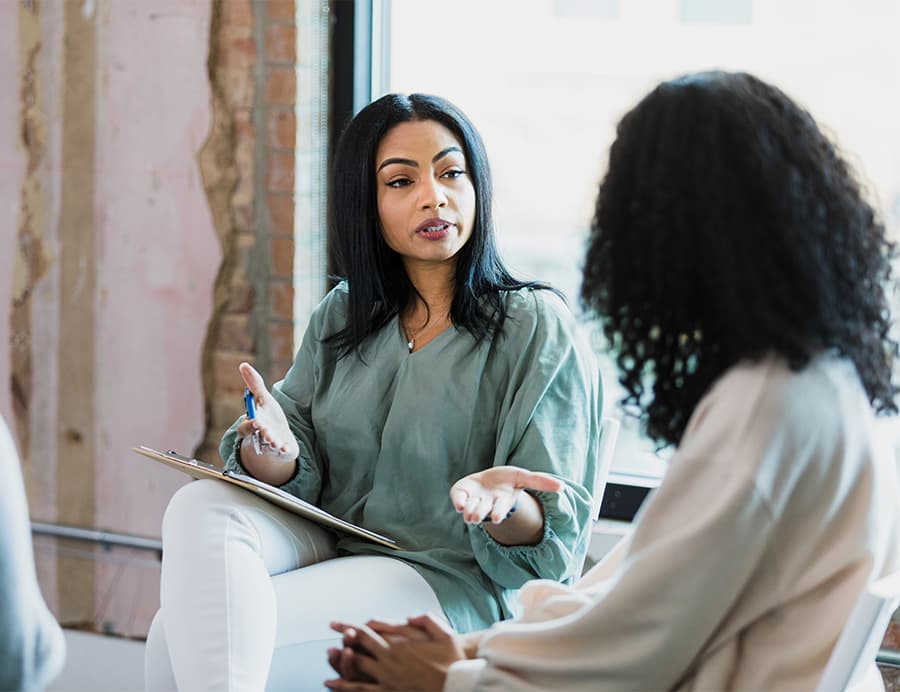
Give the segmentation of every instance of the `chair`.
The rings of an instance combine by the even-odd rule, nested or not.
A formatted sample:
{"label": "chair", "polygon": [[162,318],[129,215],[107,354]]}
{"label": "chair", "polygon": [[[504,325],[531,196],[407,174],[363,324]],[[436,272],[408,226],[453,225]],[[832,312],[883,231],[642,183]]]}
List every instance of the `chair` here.
{"label": "chair", "polygon": [[883,690],[881,678],[875,665],[875,658],[892,615],[900,603],[900,570],[890,575],[871,582],[854,607],[836,643],[817,687],[817,692]]}
{"label": "chair", "polygon": [[607,416],[601,418],[601,429],[593,492],[592,519],[597,520],[607,481],[612,460],[615,452],[615,448],[620,427],[619,419]]}

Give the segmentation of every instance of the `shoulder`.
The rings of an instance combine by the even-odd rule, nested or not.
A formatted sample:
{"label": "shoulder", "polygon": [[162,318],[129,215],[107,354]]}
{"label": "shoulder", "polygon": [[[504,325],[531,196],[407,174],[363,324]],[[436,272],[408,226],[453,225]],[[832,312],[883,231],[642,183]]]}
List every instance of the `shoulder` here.
{"label": "shoulder", "polygon": [[559,367],[563,363],[576,364],[586,379],[599,379],[596,355],[591,347],[588,329],[580,324],[564,300],[551,290],[524,288],[505,294],[506,315],[501,334],[502,350],[511,357],[539,359],[550,367]]}
{"label": "shoulder", "polygon": [[561,297],[551,290],[530,288],[524,288],[505,292],[503,297],[507,313],[503,332],[510,335],[519,335],[548,330],[569,332],[575,329],[576,321],[574,315]]}
{"label": "shoulder", "polygon": [[870,427],[873,414],[854,367],[847,361],[828,356],[819,356],[799,370],[792,369],[781,357],[768,356],[757,361],[739,363],[724,373],[700,402],[691,418],[678,451],[682,456],[695,457],[707,463],[734,463],[738,460],[765,490],[766,494],[781,495],[791,484],[784,479],[785,472],[794,479],[804,472],[833,458],[837,451],[845,448],[849,439],[862,439],[857,431]]}
{"label": "shoulder", "polygon": [[783,358],[768,356],[757,361],[740,363],[726,371],[713,386],[698,406],[698,413],[713,407],[726,413],[729,418],[746,418],[763,421],[773,419],[800,429],[808,428],[817,429],[830,423],[837,423],[846,416],[855,405],[865,400],[860,383],[852,364],[844,360],[827,356],[816,357],[800,370],[792,369]]}
{"label": "shoulder", "polygon": [[309,329],[318,334],[338,330],[344,327],[347,319],[349,295],[349,287],[346,281],[342,281],[327,293],[314,309],[310,318]]}

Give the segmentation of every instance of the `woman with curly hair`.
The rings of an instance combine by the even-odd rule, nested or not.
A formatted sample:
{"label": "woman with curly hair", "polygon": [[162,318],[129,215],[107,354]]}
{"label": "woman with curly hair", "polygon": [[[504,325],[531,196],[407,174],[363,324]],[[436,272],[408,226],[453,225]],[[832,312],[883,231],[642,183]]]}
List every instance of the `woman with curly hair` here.
{"label": "woman with curly hair", "polygon": [[344,633],[345,648],[330,655],[342,679],[328,683],[334,690],[413,686],[418,689],[715,690],[814,689],[853,606],[869,581],[895,571],[900,563],[900,493],[893,451],[877,433],[874,412],[896,412],[892,369],[898,346],[889,336],[888,289],[893,248],[847,163],[808,113],[778,89],[744,73],[705,72],[660,83],[621,120],[598,196],[584,272],[582,301],[601,317],[626,393],[624,404],[639,414],[651,439],[676,449],[664,480],[642,509],[630,540],[572,586],[535,580],[521,591],[522,617],[461,638],[425,615],[402,624],[334,625]]}

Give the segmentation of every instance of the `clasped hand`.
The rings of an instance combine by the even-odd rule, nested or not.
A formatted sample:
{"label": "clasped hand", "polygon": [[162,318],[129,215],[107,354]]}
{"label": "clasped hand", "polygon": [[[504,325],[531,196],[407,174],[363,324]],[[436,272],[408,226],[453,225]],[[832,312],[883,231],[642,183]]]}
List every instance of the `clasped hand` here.
{"label": "clasped hand", "polygon": [[467,658],[463,639],[439,618],[428,614],[408,619],[406,624],[397,625],[375,620],[359,626],[336,622],[331,623],[331,628],[343,635],[342,648],[328,649],[328,660],[333,669],[340,675],[339,679],[324,681],[330,689],[346,691],[403,690],[442,690],[448,669],[454,662]]}

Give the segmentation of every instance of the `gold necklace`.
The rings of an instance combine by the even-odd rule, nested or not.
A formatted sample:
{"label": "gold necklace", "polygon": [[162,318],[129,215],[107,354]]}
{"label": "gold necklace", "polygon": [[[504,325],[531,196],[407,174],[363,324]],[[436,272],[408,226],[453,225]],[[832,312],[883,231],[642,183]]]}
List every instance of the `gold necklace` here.
{"label": "gold necklace", "polygon": [[407,339],[408,352],[411,353],[414,351],[415,345],[415,339],[419,337],[424,331],[427,327],[429,323],[428,322],[421,328],[413,335],[409,337],[409,332],[404,326],[404,332],[406,333]]}
{"label": "gold necklace", "polygon": [[414,351],[416,339],[420,337],[428,328],[443,321],[440,318],[433,321],[429,318],[423,326],[411,336],[407,327],[403,325],[404,332],[407,338],[407,342],[408,352],[411,353]]}

